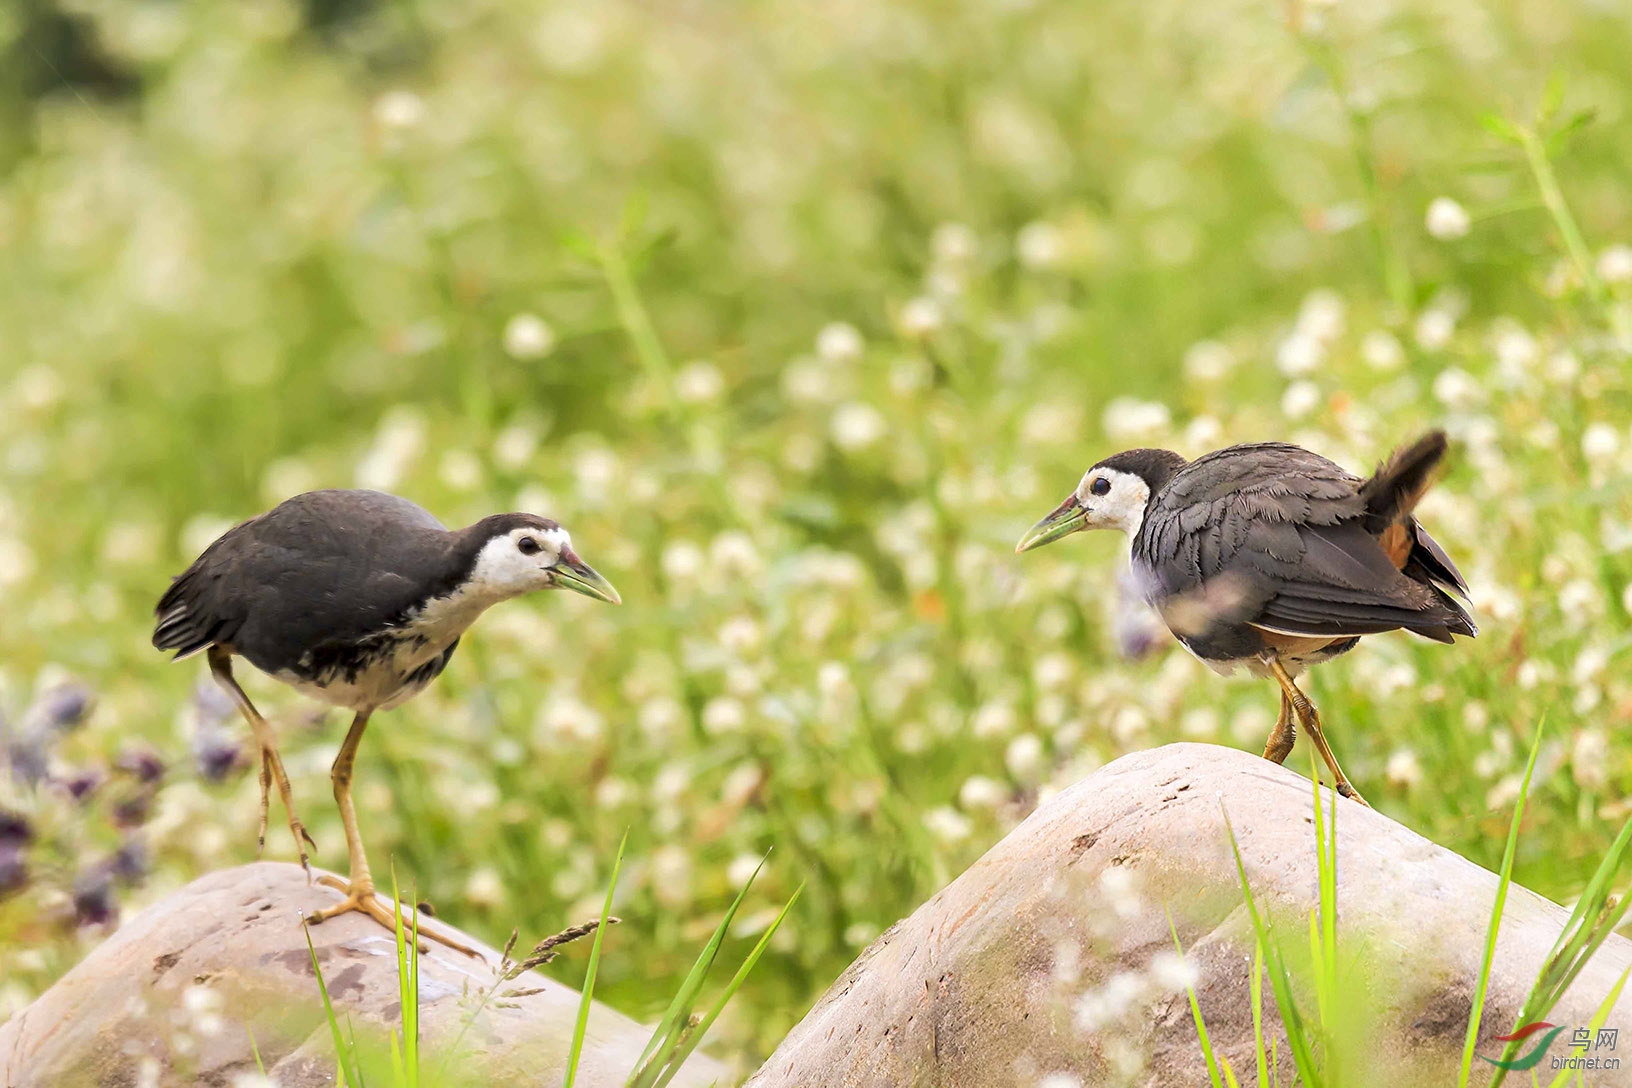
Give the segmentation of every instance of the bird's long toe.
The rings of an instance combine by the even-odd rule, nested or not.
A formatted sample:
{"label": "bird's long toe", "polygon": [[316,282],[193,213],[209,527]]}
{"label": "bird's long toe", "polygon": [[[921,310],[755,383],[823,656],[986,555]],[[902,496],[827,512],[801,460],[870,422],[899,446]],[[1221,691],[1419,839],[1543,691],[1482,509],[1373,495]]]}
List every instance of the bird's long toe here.
{"label": "bird's long toe", "polygon": [[[341,892],[344,896],[341,902],[314,912],[304,918],[307,923],[315,925],[349,912],[363,913],[394,934],[396,930],[396,920],[394,912],[376,893],[372,887],[359,889],[329,874],[322,874],[317,877],[317,882]],[[421,925],[419,929],[419,953],[429,952],[426,940],[432,940],[460,953],[479,958],[480,954],[477,950],[436,929],[429,929]],[[404,911],[404,928],[413,925],[412,911]]]}

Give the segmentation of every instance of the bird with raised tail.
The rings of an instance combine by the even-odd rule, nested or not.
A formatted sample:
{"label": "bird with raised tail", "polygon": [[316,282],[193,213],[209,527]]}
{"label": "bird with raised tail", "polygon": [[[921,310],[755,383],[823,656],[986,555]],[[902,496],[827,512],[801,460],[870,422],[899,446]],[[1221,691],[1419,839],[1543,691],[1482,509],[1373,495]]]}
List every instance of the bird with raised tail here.
{"label": "bird with raised tail", "polygon": [[[464,633],[488,607],[532,591],[562,588],[613,604],[621,602],[613,586],[575,554],[567,531],[552,520],[525,513],[495,514],[454,532],[411,501],[372,490],[324,490],[300,494],[224,533],[175,579],[157,604],[153,646],[182,658],[204,651],[212,674],[249,722],[260,752],[260,844],[264,846],[271,784],[279,790],[303,867],[311,839],[298,817],[273,732],[232,676],[232,657],[241,656],[263,672],[314,698],[353,711],[355,716],[332,767],[331,776],[349,850],[350,880],[319,876],[345,898],[306,919],[315,922],[356,910],[393,929],[396,916],[378,898],[360,837],[351,795],[353,763],[365,728],[374,712],[398,706],[428,686],[446,667]],[[421,934],[474,956],[473,949],[421,926]]]}
{"label": "bird with raised tail", "polygon": [[1467,584],[1455,565],[1413,515],[1448,450],[1445,434],[1437,430],[1398,450],[1364,479],[1301,447],[1281,442],[1230,446],[1190,461],[1168,450],[1135,448],[1093,464],[1070,496],[1026,533],[1015,549],[1021,553],[1085,529],[1119,529],[1130,537],[1132,570],[1141,594],[1189,652],[1223,675],[1239,667],[1276,680],[1281,692],[1280,713],[1263,755],[1281,764],[1293,747],[1299,721],[1345,796],[1364,802],[1342,771],[1323,732],[1319,714],[1294,680],[1305,668],[1351,650],[1362,636],[1401,629],[1444,644],[1478,632],[1473,620],[1452,594],[1467,598]]}

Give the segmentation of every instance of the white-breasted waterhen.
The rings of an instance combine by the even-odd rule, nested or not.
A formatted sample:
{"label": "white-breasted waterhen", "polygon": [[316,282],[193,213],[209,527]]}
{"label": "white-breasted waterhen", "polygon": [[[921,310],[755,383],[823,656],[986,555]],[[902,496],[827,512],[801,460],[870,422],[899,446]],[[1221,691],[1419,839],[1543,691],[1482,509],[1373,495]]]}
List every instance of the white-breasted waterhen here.
{"label": "white-breasted waterhen", "polygon": [[[271,783],[277,783],[303,867],[311,840],[298,816],[271,729],[233,678],[232,657],[241,655],[258,669],[316,699],[355,712],[331,771],[349,852],[350,879],[318,878],[343,893],[345,900],[308,918],[314,923],[354,909],[393,929],[395,914],[379,901],[359,834],[351,796],[353,763],[366,725],[374,712],[395,707],[421,691],[445,669],[463,634],[486,609],[502,601],[537,590],[566,588],[609,603],[620,603],[614,587],[575,554],[567,532],[554,521],[526,513],[495,514],[458,531],[449,531],[431,514],[408,500],[372,490],[324,490],[301,494],[229,530],[206,549],[172,584],[157,604],[153,645],[182,657],[206,651],[211,672],[249,722],[261,753],[260,842],[264,846]],[[473,955],[473,949],[422,928],[422,934]]]}
{"label": "white-breasted waterhen", "polygon": [[1468,595],[1466,583],[1452,561],[1412,515],[1447,451],[1446,435],[1436,430],[1393,453],[1370,478],[1360,479],[1326,458],[1289,443],[1233,445],[1191,461],[1164,449],[1133,449],[1102,460],[1087,471],[1073,494],[1028,531],[1016,546],[1020,553],[1084,529],[1120,529],[1131,538],[1131,566],[1141,592],[1182,644],[1212,669],[1226,675],[1239,666],[1279,682],[1281,710],[1263,756],[1280,764],[1294,746],[1296,717],[1310,736],[1342,795],[1363,801],[1346,778],[1322,732],[1318,712],[1294,681],[1303,668],[1348,651],[1365,635],[1401,629],[1443,643],[1478,634],[1473,620],[1450,594]]}

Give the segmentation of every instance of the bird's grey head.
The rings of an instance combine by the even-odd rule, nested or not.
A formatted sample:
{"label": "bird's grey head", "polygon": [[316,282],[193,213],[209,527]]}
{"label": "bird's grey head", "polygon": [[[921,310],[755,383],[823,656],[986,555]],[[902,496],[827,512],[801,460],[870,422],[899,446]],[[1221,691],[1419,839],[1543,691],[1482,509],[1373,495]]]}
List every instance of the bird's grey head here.
{"label": "bird's grey head", "polygon": [[1118,529],[1131,537],[1139,531],[1150,496],[1161,490],[1186,463],[1181,456],[1170,451],[1155,449],[1135,449],[1116,454],[1097,463],[1086,472],[1072,494],[1028,531],[1016,546],[1016,552],[1023,552],[1057,540],[1072,533],[1089,529]]}
{"label": "bird's grey head", "polygon": [[569,589],[608,603],[622,603],[614,587],[574,552],[568,532],[555,521],[531,514],[514,513],[489,516],[466,530],[476,548],[466,585],[468,589],[484,597],[502,599],[544,589]]}

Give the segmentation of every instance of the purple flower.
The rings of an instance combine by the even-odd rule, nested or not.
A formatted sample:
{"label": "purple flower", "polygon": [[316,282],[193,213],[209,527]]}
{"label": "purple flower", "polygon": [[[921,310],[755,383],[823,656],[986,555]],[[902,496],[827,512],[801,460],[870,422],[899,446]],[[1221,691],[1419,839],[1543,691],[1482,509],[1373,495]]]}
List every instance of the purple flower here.
{"label": "purple flower", "polygon": [[130,746],[123,750],[114,764],[119,770],[132,774],[143,784],[151,784],[157,782],[164,774],[166,769],[163,761],[152,749],[139,746]]}
{"label": "purple flower", "polygon": [[106,863],[99,863],[82,872],[74,881],[72,897],[76,923],[81,926],[99,926],[109,924],[117,918],[118,908],[113,894],[112,875]]}
{"label": "purple flower", "polygon": [[192,752],[198,772],[205,779],[212,782],[222,781],[243,764],[242,747],[234,735],[214,724],[201,724],[195,733],[192,744]]}
{"label": "purple flower", "polygon": [[95,702],[95,695],[89,687],[81,683],[70,681],[58,685],[41,694],[25,715],[25,720],[34,724],[36,728],[49,728],[61,732],[68,732],[83,724]]}

